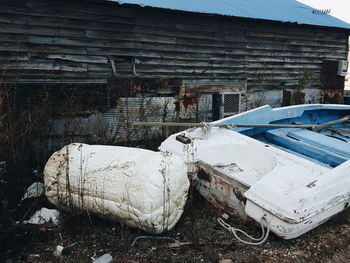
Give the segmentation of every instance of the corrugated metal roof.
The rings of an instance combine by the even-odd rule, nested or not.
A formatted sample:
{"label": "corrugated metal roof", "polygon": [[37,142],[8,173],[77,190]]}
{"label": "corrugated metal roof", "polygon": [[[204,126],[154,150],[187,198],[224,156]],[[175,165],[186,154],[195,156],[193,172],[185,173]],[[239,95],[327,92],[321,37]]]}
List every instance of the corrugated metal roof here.
{"label": "corrugated metal roof", "polygon": [[144,6],[184,11],[199,13],[214,14],[240,17],[258,19],[271,20],[285,22],[291,22],[300,24],[344,28],[350,29],[350,24],[347,23],[328,14],[313,14],[313,8],[294,0],[110,0],[122,4],[134,4]]}

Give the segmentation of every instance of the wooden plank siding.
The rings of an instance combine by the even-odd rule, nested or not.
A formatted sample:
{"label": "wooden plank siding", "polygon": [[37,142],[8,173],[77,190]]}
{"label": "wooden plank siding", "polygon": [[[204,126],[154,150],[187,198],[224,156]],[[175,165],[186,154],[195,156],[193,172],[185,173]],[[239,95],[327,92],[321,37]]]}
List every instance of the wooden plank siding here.
{"label": "wooden plank siding", "polygon": [[[295,24],[212,15],[206,15],[127,5],[121,5],[107,1],[82,1],[4,0],[0,6],[0,63],[2,69],[1,76],[2,81],[11,81],[15,79],[20,83],[29,84],[69,83],[74,84],[93,83],[107,83],[108,78],[176,78],[192,84],[197,80],[208,85],[219,83],[227,84],[252,79],[255,73],[263,68],[274,75],[274,83],[265,88],[274,89],[283,89],[296,83],[301,73],[307,70],[313,72],[311,87],[320,88],[320,76],[322,61],[347,59],[348,31],[334,28],[303,26]],[[115,62],[116,69],[115,76],[112,69],[111,60]]]}

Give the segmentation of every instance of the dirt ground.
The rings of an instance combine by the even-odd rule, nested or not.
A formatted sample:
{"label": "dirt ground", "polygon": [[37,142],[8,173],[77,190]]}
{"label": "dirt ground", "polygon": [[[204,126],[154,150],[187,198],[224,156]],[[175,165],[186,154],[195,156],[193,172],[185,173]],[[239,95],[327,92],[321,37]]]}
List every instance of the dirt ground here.
{"label": "dirt ground", "polygon": [[[2,215],[1,226],[1,247],[3,258],[0,262],[12,263],[17,262],[91,262],[98,257],[109,252],[113,257],[113,262],[141,262],[145,263],[172,262],[328,262],[349,262],[350,254],[350,212],[346,211],[317,228],[299,238],[291,240],[282,240],[271,234],[265,244],[258,246],[251,246],[240,243],[234,239],[233,235],[222,228],[217,222],[217,218],[222,212],[215,209],[197,194],[192,192],[182,217],[173,230],[162,235],[163,239],[154,239],[150,238],[138,239],[136,243],[132,245],[136,238],[147,234],[135,229],[131,229],[116,222],[108,221],[86,213],[73,213],[61,212],[61,223],[59,227],[48,224],[40,226],[26,225],[12,229],[7,216]],[[260,228],[244,222],[237,218],[229,218],[228,222],[256,236],[260,235]],[[67,247],[61,256],[53,255],[58,244]],[[46,200],[40,200],[31,210],[44,206],[50,207]],[[18,216],[29,207],[21,207],[16,210]]]}

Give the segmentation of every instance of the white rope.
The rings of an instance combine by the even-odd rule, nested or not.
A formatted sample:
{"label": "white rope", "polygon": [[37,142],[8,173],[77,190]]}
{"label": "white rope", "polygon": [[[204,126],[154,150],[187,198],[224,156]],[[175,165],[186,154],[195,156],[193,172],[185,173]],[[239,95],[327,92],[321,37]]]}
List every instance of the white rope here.
{"label": "white rope", "polygon": [[210,123],[205,122],[201,122],[201,125],[204,125],[201,127],[203,132],[203,136],[206,140],[207,139],[210,129],[212,126]]}
{"label": "white rope", "polygon": [[[242,230],[231,226],[222,219],[220,218],[217,219],[220,225],[227,230],[233,234],[237,240],[245,244],[252,245],[260,245],[264,243],[267,239],[269,235],[270,229],[270,227],[265,215],[261,218],[260,224],[261,224],[262,233],[261,237],[257,238],[252,237]],[[238,232],[239,233],[243,235],[247,238],[255,242],[248,241],[244,240],[238,236]],[[265,234],[265,229],[263,223],[263,219],[266,223],[266,232]]]}

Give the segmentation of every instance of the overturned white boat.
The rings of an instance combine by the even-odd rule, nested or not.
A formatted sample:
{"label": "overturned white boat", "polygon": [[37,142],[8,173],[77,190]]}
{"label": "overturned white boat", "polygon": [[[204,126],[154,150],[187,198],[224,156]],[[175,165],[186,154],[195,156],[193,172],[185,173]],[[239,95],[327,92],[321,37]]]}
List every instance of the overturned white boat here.
{"label": "overturned white boat", "polygon": [[82,144],[75,143],[66,146],[52,155],[46,165],[44,171],[45,193],[49,201],[63,208],[73,208],[88,211],[107,218],[119,220],[129,226],[136,227],[151,233],[159,233],[171,229],[177,222],[181,216],[186,202],[189,185],[186,166],[180,158],[169,153],[157,152],[135,148]]}
{"label": "overturned white boat", "polygon": [[275,109],[265,106],[208,124],[201,128],[191,129],[171,136],[161,144],[160,149],[168,151],[182,158],[188,165],[188,169],[199,192],[211,202],[232,214],[237,214],[243,218],[251,218],[264,225],[281,238],[288,239],[297,237],[321,224],[350,205],[350,126],[349,122],[350,106],[342,105],[300,105]]}

